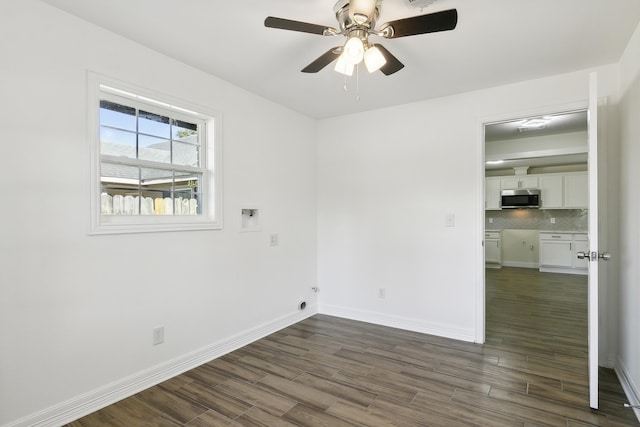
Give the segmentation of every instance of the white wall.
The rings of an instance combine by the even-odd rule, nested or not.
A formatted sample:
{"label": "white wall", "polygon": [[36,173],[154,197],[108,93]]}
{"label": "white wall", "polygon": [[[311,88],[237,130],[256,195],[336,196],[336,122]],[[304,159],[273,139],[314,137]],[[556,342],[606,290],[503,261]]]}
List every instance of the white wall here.
{"label": "white wall", "polygon": [[588,151],[587,140],[588,142],[588,136],[586,131],[578,131],[559,134],[493,141],[487,141],[485,145],[485,155],[487,160],[494,160],[513,159],[527,157],[546,156],[560,154],[565,154],[584,153]]}
{"label": "white wall", "polygon": [[[587,105],[588,70],[365,113],[323,120],[319,128],[318,156],[319,182],[318,220],[319,283],[321,290],[318,306],[322,312],[471,341],[482,340],[483,314],[478,311],[478,299],[482,298],[483,262],[481,245],[483,226],[482,196],[484,172],[481,123],[565,110]],[[616,66],[599,68],[600,94],[606,96],[616,92]],[[447,227],[445,219],[450,214],[455,215],[455,227]],[[378,297],[379,287],[387,291],[384,299]]]}
{"label": "white wall", "polygon": [[[638,184],[640,180],[640,171],[637,167],[640,163],[640,93],[640,25],[636,30],[620,62],[620,88],[621,96],[619,105],[620,153],[619,175],[620,189],[619,220],[619,234],[620,244],[616,252],[619,268],[619,306],[618,317],[619,325],[618,372],[627,388],[627,394],[634,404],[640,404],[640,312],[640,230],[640,203],[638,197]],[[635,413],[640,417],[640,410]]]}
{"label": "white wall", "polygon": [[[196,360],[212,356],[313,313],[316,299],[310,288],[316,284],[317,271],[316,236],[316,122],[34,0],[3,1],[0,16],[0,118],[3,197],[0,214],[0,425],[27,425],[61,413],[64,421],[65,411],[98,398],[118,397],[118,386],[130,392]],[[89,69],[223,113],[224,199],[224,231],[89,236],[89,151],[87,135],[87,73]],[[240,209],[248,205],[259,207],[263,232],[239,233]],[[165,325],[165,344],[151,347],[152,327]],[[279,233],[280,246],[269,247],[269,233]],[[297,305],[302,297],[310,304],[305,312],[298,312]]]}

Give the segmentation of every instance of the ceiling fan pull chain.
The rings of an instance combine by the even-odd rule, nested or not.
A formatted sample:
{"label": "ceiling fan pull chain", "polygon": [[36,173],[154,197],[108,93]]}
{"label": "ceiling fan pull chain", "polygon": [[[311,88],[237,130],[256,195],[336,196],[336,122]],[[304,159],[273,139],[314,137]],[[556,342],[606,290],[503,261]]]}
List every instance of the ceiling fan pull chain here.
{"label": "ceiling fan pull chain", "polygon": [[347,80],[347,75],[344,75],[344,82],[343,89],[346,93],[348,91]]}
{"label": "ceiling fan pull chain", "polygon": [[359,64],[357,64],[356,67],[356,99],[357,103],[360,99],[359,92]]}

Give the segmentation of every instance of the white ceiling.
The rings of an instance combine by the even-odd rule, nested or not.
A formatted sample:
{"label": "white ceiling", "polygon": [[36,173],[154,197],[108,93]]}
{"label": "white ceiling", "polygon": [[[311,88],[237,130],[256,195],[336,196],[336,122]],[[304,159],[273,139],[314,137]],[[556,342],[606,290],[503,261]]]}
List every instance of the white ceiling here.
{"label": "white ceiling", "polygon": [[485,142],[502,140],[506,140],[544,136],[573,132],[586,131],[588,126],[587,110],[585,110],[571,112],[554,114],[549,116],[542,116],[550,120],[541,128],[536,128],[528,130],[523,130],[523,121],[527,119],[536,119],[539,117],[524,117],[518,120],[495,123],[485,125]]}
{"label": "white ceiling", "polygon": [[396,19],[455,8],[460,14],[456,30],[388,40],[377,40],[405,64],[405,68],[391,76],[363,71],[359,78],[360,101],[356,100],[355,78],[348,79],[348,92],[343,91],[344,77],[334,71],[331,65],[316,74],[300,73],[301,69],[327,50],[344,42],[342,37],[329,37],[265,28],[263,24],[266,15],[337,27],[332,0],[81,0],[42,0],[47,3],[225,80],[256,94],[315,118],[324,118],[401,104],[617,62],[640,18],[640,0],[439,0],[422,11],[408,5],[407,0],[383,0],[379,24]]}

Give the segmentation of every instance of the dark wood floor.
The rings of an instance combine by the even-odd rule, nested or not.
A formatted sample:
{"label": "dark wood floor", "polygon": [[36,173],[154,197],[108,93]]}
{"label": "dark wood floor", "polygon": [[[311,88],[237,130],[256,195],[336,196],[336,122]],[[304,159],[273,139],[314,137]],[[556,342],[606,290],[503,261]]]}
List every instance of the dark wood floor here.
{"label": "dark wood floor", "polygon": [[600,370],[600,408],[597,412],[588,407],[586,304],[586,278],[579,276],[543,273],[528,269],[487,270],[487,341],[484,346],[322,315],[315,316],[72,423],[69,427],[90,426],[393,426],[617,426],[638,425],[632,410],[622,408],[626,399],[613,371],[605,369]]}

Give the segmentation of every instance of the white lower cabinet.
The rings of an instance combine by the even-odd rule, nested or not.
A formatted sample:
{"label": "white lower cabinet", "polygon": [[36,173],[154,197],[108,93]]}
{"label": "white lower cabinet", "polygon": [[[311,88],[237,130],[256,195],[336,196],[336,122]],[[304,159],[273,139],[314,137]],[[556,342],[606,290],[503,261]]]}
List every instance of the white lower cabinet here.
{"label": "white lower cabinet", "polygon": [[501,240],[501,231],[485,231],[485,237],[484,241],[485,251],[485,266],[492,268],[500,268],[502,263]]}
{"label": "white lower cabinet", "polygon": [[586,233],[561,232],[539,232],[540,240],[539,246],[540,248],[539,260],[540,258],[540,271],[565,273],[574,274],[587,274],[588,261],[577,259],[577,253],[581,251],[588,251],[588,239]]}

